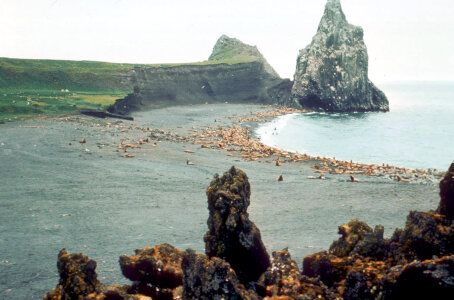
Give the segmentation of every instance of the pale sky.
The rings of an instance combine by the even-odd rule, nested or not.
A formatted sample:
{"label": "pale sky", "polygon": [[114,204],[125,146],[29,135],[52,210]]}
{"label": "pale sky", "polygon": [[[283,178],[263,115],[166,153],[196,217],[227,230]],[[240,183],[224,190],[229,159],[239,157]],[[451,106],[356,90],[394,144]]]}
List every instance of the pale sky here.
{"label": "pale sky", "polygon": [[[208,58],[217,39],[223,34],[237,38],[248,44],[256,45],[268,61],[282,77],[293,79],[298,51],[310,43],[323,13],[326,0],[222,0],[0,0],[0,57],[90,60],[131,63],[159,63],[203,61]],[[454,0],[340,0],[349,23],[363,27],[369,54],[369,74],[372,81],[382,82],[398,80],[454,80]]]}

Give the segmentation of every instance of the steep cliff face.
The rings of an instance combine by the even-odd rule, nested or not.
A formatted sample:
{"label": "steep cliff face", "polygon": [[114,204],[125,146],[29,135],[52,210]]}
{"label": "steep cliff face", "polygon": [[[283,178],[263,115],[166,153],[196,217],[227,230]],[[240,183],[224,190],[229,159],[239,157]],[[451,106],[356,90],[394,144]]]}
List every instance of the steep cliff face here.
{"label": "steep cliff face", "polygon": [[363,32],[362,28],[348,23],[341,7],[340,0],[328,0],[316,34],[313,39],[311,44],[299,52],[292,91],[292,99],[293,105],[316,110],[335,111],[389,111],[389,104],[387,98],[368,78],[368,58],[367,49],[363,39]]}
{"label": "steep cliff face", "polygon": [[125,98],[119,100],[108,109],[114,113],[126,114],[132,111],[168,105],[178,105],[222,102],[247,103],[267,103],[288,102],[291,88],[291,81],[281,79],[256,48],[242,43],[238,40],[222,36],[216,44],[209,61],[201,64],[172,66],[155,68],[135,67],[133,81],[135,86],[134,93],[129,95]]}

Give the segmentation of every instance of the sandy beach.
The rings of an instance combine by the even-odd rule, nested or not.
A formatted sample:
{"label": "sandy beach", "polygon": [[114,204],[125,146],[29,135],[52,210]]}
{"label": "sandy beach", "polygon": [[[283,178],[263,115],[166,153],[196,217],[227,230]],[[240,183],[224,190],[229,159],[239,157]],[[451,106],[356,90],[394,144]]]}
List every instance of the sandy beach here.
{"label": "sandy beach", "polygon": [[[165,108],[132,114],[136,120],[98,119],[80,115],[30,120],[0,125],[0,254],[0,298],[15,299],[39,298],[54,287],[59,278],[55,264],[59,249],[65,248],[72,252],[82,252],[98,262],[99,279],[107,284],[128,282],[122,277],[117,258],[122,254],[132,254],[135,249],[167,242],[181,249],[191,248],[204,253],[203,235],[207,229],[206,222],[208,215],[205,191],[215,173],[223,173],[233,165],[245,171],[248,175],[252,190],[249,212],[251,220],[260,228],[263,240],[269,253],[288,247],[293,258],[300,264],[304,256],[327,248],[337,236],[337,227],[356,217],[372,226],[383,224],[386,236],[391,235],[394,228],[403,226],[409,210],[424,210],[435,209],[439,200],[437,183],[429,181],[415,183],[392,180],[387,177],[353,174],[360,182],[351,182],[349,174],[334,174],[327,172],[324,180],[307,178],[319,176],[312,159],[290,163],[283,156],[279,167],[276,163],[276,155],[251,160],[240,151],[228,151],[218,147],[202,147],[202,143],[194,143],[196,134],[221,127],[228,128],[236,125],[256,127],[253,117],[241,125],[239,119],[271,108],[257,105],[217,104]],[[275,181],[282,174],[283,181]]]}

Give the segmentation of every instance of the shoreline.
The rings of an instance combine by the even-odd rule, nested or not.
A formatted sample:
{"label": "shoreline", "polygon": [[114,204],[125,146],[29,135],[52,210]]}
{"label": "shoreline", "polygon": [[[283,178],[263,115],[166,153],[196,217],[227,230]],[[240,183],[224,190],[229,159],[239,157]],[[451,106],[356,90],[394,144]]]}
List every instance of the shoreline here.
{"label": "shoreline", "polygon": [[[80,115],[57,117],[2,124],[0,142],[0,175],[3,179],[0,195],[0,204],[5,213],[0,216],[0,229],[4,234],[1,249],[0,272],[6,276],[0,286],[0,296],[12,299],[37,298],[53,288],[58,277],[55,267],[55,257],[60,249],[66,248],[71,252],[82,252],[97,261],[99,278],[106,283],[126,283],[118,267],[118,256],[131,250],[168,242],[181,249],[191,248],[203,253],[203,235],[206,230],[207,211],[205,191],[215,173],[222,173],[233,165],[247,172],[252,187],[250,217],[260,229],[265,246],[270,253],[288,247],[298,265],[306,255],[325,249],[337,238],[336,229],[340,224],[345,224],[354,216],[372,225],[383,224],[387,236],[396,228],[403,227],[405,220],[401,217],[411,210],[427,210],[436,206],[438,190],[436,184],[415,184],[401,183],[374,176],[356,175],[360,182],[350,182],[348,175],[325,174],[326,180],[309,180],[307,176],[315,176],[311,161],[288,163],[281,157],[282,166],[278,166],[271,156],[253,161],[240,157],[244,154],[215,147],[208,149],[197,143],[191,144],[190,134],[198,135],[211,126],[216,129],[219,124],[225,130],[238,124],[238,117],[246,113],[266,110],[270,107],[256,105],[216,104],[165,108],[146,112],[136,112],[134,122],[109,119],[95,119]],[[282,174],[284,181],[275,181]]]}
{"label": "shoreline", "polygon": [[[367,176],[376,176],[400,182],[425,183],[423,182],[437,183],[443,177],[445,173],[436,169],[424,169],[400,167],[382,163],[382,165],[341,160],[329,157],[309,155],[269,146],[261,142],[260,139],[253,138],[249,129],[252,126],[242,124],[254,122],[252,128],[260,126],[259,122],[271,122],[274,118],[285,115],[297,113],[312,113],[306,110],[301,110],[285,107],[273,107],[269,110],[256,112],[251,114],[238,117],[241,128],[225,128],[219,127],[215,130],[205,130],[200,133],[190,135],[195,139],[191,142],[195,144],[200,144],[206,147],[210,144],[222,149],[226,149],[226,145],[239,147],[230,147],[227,151],[238,151],[242,153],[241,157],[247,160],[252,161],[262,158],[266,158],[270,156],[278,156],[274,160],[277,164],[282,163],[311,161],[315,163],[312,167],[315,173],[322,174],[326,173],[340,175],[346,175],[363,174]],[[220,146],[214,140],[209,141],[205,140],[207,135],[211,137],[220,137],[223,142]]]}

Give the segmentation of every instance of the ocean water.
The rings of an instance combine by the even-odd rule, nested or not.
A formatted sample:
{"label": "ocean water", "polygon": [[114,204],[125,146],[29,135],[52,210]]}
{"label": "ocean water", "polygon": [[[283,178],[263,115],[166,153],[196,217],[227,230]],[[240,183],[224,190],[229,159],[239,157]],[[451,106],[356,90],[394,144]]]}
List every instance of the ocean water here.
{"label": "ocean water", "polygon": [[333,157],[343,160],[352,160],[356,162],[381,164],[385,163],[401,167],[445,170],[454,159],[454,82],[408,82],[404,83],[390,83],[380,86],[387,96],[390,103],[390,112],[384,113],[316,113],[294,114],[278,117],[271,122],[262,124],[256,128],[255,134],[264,144],[294,152],[304,153],[314,156]]}

